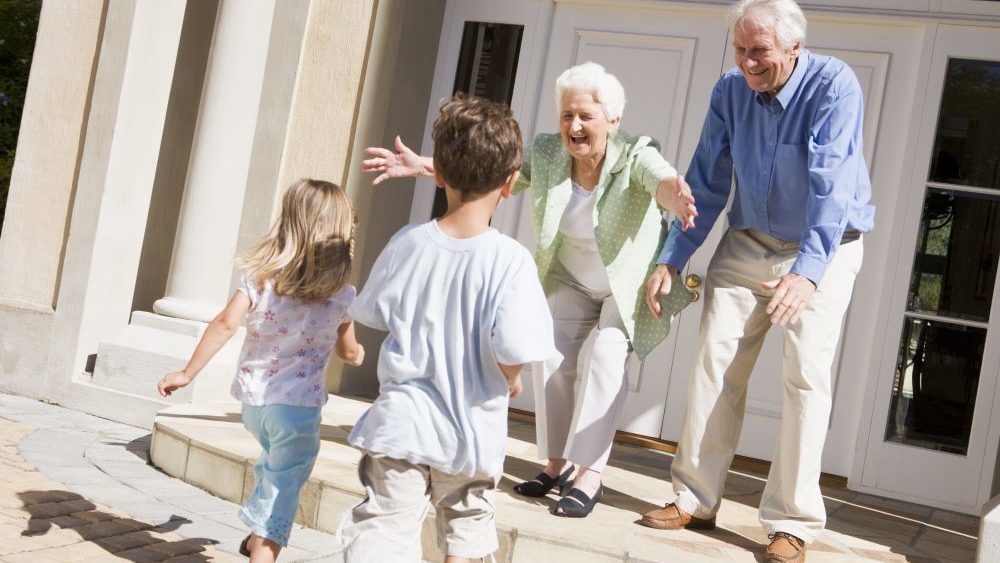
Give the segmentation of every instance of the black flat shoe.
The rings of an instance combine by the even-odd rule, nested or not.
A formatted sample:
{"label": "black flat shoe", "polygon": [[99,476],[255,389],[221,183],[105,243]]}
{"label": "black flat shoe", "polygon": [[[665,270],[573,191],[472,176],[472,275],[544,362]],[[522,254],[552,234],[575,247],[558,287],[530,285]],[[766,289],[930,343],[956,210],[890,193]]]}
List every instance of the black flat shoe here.
{"label": "black flat shoe", "polygon": [[534,479],[519,484],[514,486],[514,491],[520,495],[531,497],[544,497],[549,491],[555,487],[563,487],[569,480],[575,469],[575,466],[571,464],[566,470],[556,477],[551,476],[544,472],[539,473]]}
{"label": "black flat shoe", "polygon": [[552,513],[558,516],[573,518],[582,518],[588,516],[603,496],[603,485],[601,485],[593,498],[589,497],[579,489],[570,489],[556,504],[553,508]]}
{"label": "black flat shoe", "polygon": [[251,539],[251,535],[247,535],[241,543],[239,547],[239,553],[244,556],[249,558],[252,555],[248,547],[248,543]]}

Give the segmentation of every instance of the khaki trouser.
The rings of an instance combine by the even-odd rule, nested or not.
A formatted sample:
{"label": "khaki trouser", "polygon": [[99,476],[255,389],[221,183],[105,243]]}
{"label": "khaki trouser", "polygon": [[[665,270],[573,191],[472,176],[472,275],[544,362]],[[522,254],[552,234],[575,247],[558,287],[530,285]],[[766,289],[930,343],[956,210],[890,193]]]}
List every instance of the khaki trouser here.
{"label": "khaki trouser", "polygon": [[[619,415],[627,393],[626,365],[631,348],[618,308],[610,291],[598,292],[582,286],[557,262],[548,276],[546,292],[553,318],[556,348],[564,357],[553,373],[541,373],[543,369],[535,369],[533,376],[541,374],[542,382],[536,389],[536,397],[545,397],[536,406],[536,430],[539,437],[539,453],[542,458],[565,458],[600,472],[606,467]],[[596,328],[594,344],[583,349],[585,341]]]}
{"label": "khaki trouser", "polygon": [[422,560],[421,547],[422,522],[430,506],[435,508],[439,547],[448,555],[472,559],[488,558],[499,548],[494,519],[493,491],[497,480],[487,475],[464,476],[448,474],[429,467],[381,455],[365,453],[359,463],[359,475],[367,497],[342,517],[338,530],[347,563],[418,562]]}
{"label": "khaki trouser", "polygon": [[[700,343],[689,387],[686,416],[671,472],[677,507],[700,518],[712,517],[720,507],[725,477],[735,451],[743,423],[749,377],[771,323],[766,308],[771,296],[760,284],[788,273],[797,256],[799,243],[782,241],[756,231],[729,229],[713,256],[706,278],[705,303],[701,324]],[[815,540],[825,526],[826,513],[819,485],[821,458],[831,411],[831,371],[844,317],[864,252],[861,239],[840,246],[811,300],[802,311],[798,323],[785,327],[782,375],[784,392],[780,434],[760,507],[760,522],[769,533],[784,531],[809,542]]]}

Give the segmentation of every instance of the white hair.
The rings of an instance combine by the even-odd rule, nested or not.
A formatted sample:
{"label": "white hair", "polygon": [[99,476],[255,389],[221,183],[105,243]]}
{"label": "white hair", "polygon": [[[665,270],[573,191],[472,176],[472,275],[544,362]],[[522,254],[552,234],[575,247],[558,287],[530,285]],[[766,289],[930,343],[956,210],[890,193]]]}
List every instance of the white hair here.
{"label": "white hair", "polygon": [[785,48],[793,47],[797,42],[804,45],[806,35],[807,21],[801,9],[794,0],[741,0],[733,5],[730,14],[730,20],[734,28],[751,22],[761,24],[761,16],[769,16],[773,18],[774,31],[779,42]]}
{"label": "white hair", "polygon": [[596,101],[601,104],[607,119],[614,120],[622,115],[626,103],[624,87],[615,76],[606,72],[603,66],[594,62],[589,61],[566,69],[556,80],[555,87],[555,99],[557,109],[561,106],[563,96],[566,91],[577,91],[593,93]]}

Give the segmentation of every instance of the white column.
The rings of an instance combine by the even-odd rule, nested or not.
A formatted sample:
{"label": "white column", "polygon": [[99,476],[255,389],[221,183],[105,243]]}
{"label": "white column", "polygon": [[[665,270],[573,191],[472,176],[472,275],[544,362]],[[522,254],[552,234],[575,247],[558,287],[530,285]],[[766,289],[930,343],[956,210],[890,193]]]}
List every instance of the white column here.
{"label": "white column", "polygon": [[220,310],[227,300],[236,248],[265,70],[272,18],[275,8],[274,0],[254,0],[222,3],[210,60],[187,181],[184,194],[165,297],[155,303],[154,310],[161,315],[191,320],[208,321]]}

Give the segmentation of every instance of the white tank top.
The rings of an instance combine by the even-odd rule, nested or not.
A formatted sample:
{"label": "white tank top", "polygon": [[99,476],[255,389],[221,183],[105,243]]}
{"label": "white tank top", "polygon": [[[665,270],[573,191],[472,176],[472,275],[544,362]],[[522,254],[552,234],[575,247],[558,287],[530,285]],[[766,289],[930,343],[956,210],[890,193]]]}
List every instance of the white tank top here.
{"label": "white tank top", "polygon": [[561,218],[559,229],[563,239],[557,254],[557,258],[566,270],[582,285],[593,292],[610,291],[610,286],[605,268],[597,247],[593,214],[596,201],[596,190],[589,191],[573,181],[571,198]]}

